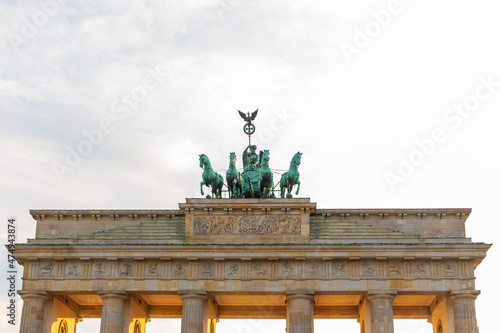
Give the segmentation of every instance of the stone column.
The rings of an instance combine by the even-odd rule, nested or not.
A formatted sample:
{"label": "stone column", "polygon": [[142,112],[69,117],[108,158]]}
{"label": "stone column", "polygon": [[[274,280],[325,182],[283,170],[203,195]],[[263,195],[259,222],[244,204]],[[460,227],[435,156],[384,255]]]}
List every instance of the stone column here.
{"label": "stone column", "polygon": [[179,292],[182,303],[182,310],[181,333],[204,333],[207,328],[207,323],[205,323],[206,316],[205,315],[205,311],[207,299],[208,298],[206,292],[201,291],[191,292],[187,291]]}
{"label": "stone column", "polygon": [[394,333],[393,316],[393,305],[392,303],[396,293],[389,291],[382,291],[380,292],[368,292],[367,299],[371,304],[371,333]]}
{"label": "stone column", "polygon": [[124,321],[125,302],[130,298],[125,292],[121,291],[112,292],[110,291],[103,291],[98,293],[103,301],[102,307],[101,320],[100,333],[123,333]]}
{"label": "stone column", "polygon": [[23,307],[21,317],[20,329],[19,333],[43,333],[44,304],[49,298],[46,292],[26,291],[21,291],[17,293],[22,297],[23,301]]}
{"label": "stone column", "polygon": [[478,333],[475,309],[475,300],[480,292],[475,290],[462,290],[460,291],[452,291],[451,296],[451,300],[453,301],[454,315],[455,333]]}
{"label": "stone column", "polygon": [[287,333],[314,333],[314,328],[313,322],[314,316],[314,292],[287,292],[286,296],[287,310]]}

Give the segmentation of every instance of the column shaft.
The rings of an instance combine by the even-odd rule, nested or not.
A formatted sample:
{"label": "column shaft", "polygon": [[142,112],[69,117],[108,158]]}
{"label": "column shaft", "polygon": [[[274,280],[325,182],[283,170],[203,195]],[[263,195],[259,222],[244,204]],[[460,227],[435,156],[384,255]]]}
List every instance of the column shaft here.
{"label": "column shaft", "polygon": [[182,307],[181,333],[204,333],[205,310],[205,306],[207,299],[207,295],[202,293],[188,293],[186,294],[181,294],[180,296],[183,302]]}
{"label": "column shaft", "polygon": [[286,295],[287,307],[287,333],[313,333],[314,329],[313,319],[314,320],[314,293],[291,293]]}
{"label": "column shaft", "polygon": [[367,298],[371,305],[371,327],[372,333],[394,333],[393,314],[393,306],[392,302],[396,295],[389,293],[369,293]]}
{"label": "column shaft", "polygon": [[48,298],[47,294],[43,292],[18,292],[23,299],[23,307],[21,317],[20,329],[19,333],[43,333],[43,327],[44,305]]}
{"label": "column shaft", "polygon": [[123,333],[123,324],[124,318],[125,302],[128,298],[127,294],[123,292],[117,292],[113,293],[109,292],[99,293],[103,302],[102,306],[101,321],[100,333]]}
{"label": "column shaft", "polygon": [[478,333],[477,323],[475,309],[475,301],[480,291],[471,291],[469,292],[452,292],[451,300],[453,301],[454,315],[455,333]]}

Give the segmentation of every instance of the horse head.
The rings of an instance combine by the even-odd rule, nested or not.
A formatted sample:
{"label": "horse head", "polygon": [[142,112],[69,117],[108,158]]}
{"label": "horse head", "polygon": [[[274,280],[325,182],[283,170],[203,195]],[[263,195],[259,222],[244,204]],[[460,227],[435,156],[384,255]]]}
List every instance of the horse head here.
{"label": "horse head", "polygon": [[236,164],[236,153],[234,152],[230,152],[230,166],[235,166]]}
{"label": "horse head", "polygon": [[270,157],[268,156],[270,155],[269,150],[264,150],[263,155],[263,160],[265,161],[269,161]]}
{"label": "horse head", "polygon": [[297,165],[295,166],[299,166],[301,162],[301,158],[302,154],[301,152],[297,152],[293,157],[291,161],[290,166]]}
{"label": "horse head", "polygon": [[200,167],[203,168],[206,163],[206,162],[208,159],[208,157],[204,154],[200,154],[199,157]]}

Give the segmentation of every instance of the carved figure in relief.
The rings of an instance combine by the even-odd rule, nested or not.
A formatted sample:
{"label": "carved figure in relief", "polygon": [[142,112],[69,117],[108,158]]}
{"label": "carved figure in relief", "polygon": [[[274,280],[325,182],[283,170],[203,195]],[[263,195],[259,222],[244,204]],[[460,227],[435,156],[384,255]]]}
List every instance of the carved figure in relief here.
{"label": "carved figure in relief", "polygon": [[230,276],[236,276],[238,275],[239,267],[238,265],[232,265],[227,272],[227,276],[229,277]]}
{"label": "carved figure in relief", "polygon": [[195,216],[193,226],[194,235],[213,235],[242,234],[246,235],[265,234],[300,234],[300,227],[301,221],[299,216],[289,215],[268,215],[264,216],[246,215],[241,215],[237,216]]}
{"label": "carved figure in relief", "polygon": [[348,272],[345,271],[345,263],[337,263],[335,266],[335,273],[337,276],[340,275],[344,275]]}
{"label": "carved figure in relief", "polygon": [[414,274],[417,277],[422,277],[427,275],[426,268],[424,264],[416,264]]}
{"label": "carved figure in relief", "polygon": [[445,271],[445,276],[457,276],[458,274],[456,270],[450,263],[446,263],[445,266],[444,273]]}
{"label": "carved figure in relief", "polygon": [[120,271],[120,275],[123,276],[129,276],[131,273],[131,265],[129,264],[124,264],[121,269]]}
{"label": "carved figure in relief", "polygon": [[148,265],[148,273],[150,274],[157,275],[158,273],[157,267],[157,263],[152,263]]}
{"label": "carved figure in relief", "polygon": [[212,275],[211,269],[211,265],[208,263],[204,263],[202,266],[202,268],[200,274],[203,275]]}
{"label": "carved figure in relief", "polygon": [[72,265],[70,266],[69,266],[67,275],[70,276],[77,276],[79,275],[77,271],[77,267],[76,265]]}
{"label": "carved figure in relief", "polygon": [[266,272],[266,270],[262,268],[260,263],[256,263],[258,264],[254,264],[253,267],[254,271],[256,272],[257,276],[263,276]]}
{"label": "carved figure in relief", "polygon": [[373,267],[368,263],[362,263],[361,265],[363,270],[363,274],[366,276],[373,276],[375,275],[375,271]]}
{"label": "carved figure in relief", "polygon": [[97,276],[101,276],[105,274],[105,269],[104,271],[103,264],[101,263],[96,263],[96,270],[95,272]]}
{"label": "carved figure in relief", "polygon": [[293,272],[293,268],[290,264],[289,262],[284,262],[283,265],[283,272],[287,275],[291,275]]}
{"label": "carved figure in relief", "polygon": [[179,276],[180,275],[184,275],[186,273],[186,269],[184,268],[182,263],[176,263],[175,274]]}
{"label": "carved figure in relief", "polygon": [[400,265],[398,264],[394,264],[390,266],[389,265],[388,272],[390,274],[400,275],[402,274]]}
{"label": "carved figure in relief", "polygon": [[47,264],[41,268],[41,272],[40,276],[52,276],[54,265],[53,263],[49,263]]}
{"label": "carved figure in relief", "polygon": [[312,263],[312,264],[308,272],[310,276],[311,275],[316,275],[318,274],[318,270],[319,266],[317,263]]}

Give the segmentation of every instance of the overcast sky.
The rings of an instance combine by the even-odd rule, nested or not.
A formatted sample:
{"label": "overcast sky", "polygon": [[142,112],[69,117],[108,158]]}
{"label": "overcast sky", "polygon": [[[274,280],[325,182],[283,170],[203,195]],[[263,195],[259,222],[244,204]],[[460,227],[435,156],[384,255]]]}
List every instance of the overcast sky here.
{"label": "overcast sky", "polygon": [[[247,112],[259,108],[254,143],[271,152],[271,169],[287,169],[294,152],[302,151],[300,197],[308,197],[321,208],[473,208],[466,225],[467,234],[475,242],[495,243],[499,240],[498,214],[500,178],[499,132],[500,82],[500,6],[496,0],[306,1],[293,0],[263,1],[219,0],[141,2],[137,1],[13,1],[0,1],[0,150],[0,233],[5,244],[7,218],[16,217],[19,243],[34,236],[35,224],[28,211],[37,208],[175,208],[188,197],[201,197],[199,186],[202,177],[197,155],[206,153],[215,169],[225,174],[230,152],[236,151],[241,168],[241,153],[247,141],[237,109]],[[482,291],[476,303],[480,332],[497,332],[498,279],[500,254],[495,245],[476,271],[476,288]],[[432,332],[425,323],[403,322],[396,332]],[[79,323],[79,333],[95,332],[94,324]],[[18,332],[3,319],[0,324],[3,333]],[[263,333],[276,331],[261,323],[254,330]],[[235,331],[240,322],[225,330],[220,322],[218,333]],[[316,332],[331,332],[331,326],[318,324]],[[7,301],[6,292],[1,292],[2,309]],[[359,332],[355,323],[345,332]],[[0,266],[5,275],[6,252]],[[148,325],[149,332],[155,332],[155,321]],[[283,321],[276,324],[284,329]]]}

